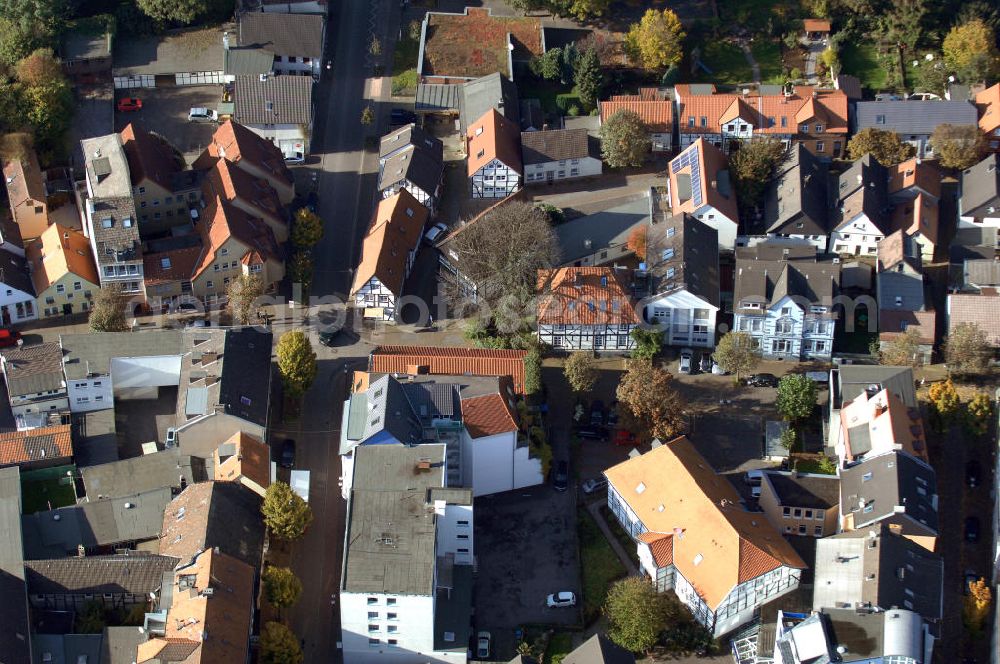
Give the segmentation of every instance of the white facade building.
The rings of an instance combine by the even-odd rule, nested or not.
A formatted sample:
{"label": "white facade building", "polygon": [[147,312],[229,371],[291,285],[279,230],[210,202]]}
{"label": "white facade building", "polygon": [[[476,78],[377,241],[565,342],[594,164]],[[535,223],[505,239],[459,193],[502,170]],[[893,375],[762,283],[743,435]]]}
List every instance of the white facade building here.
{"label": "white facade building", "polygon": [[468,127],[466,138],[467,170],[471,188],[471,198],[505,198],[520,188],[523,171],[519,128],[515,124],[498,113],[495,109],[491,109]]}
{"label": "white facade building", "polygon": [[726,156],[717,147],[703,140],[697,140],[670,162],[669,171],[670,206],[673,214],[687,213],[716,230],[718,235],[719,250],[731,251],[735,248],[739,221],[735,191],[731,179]]}
{"label": "white facade building", "polygon": [[598,176],[602,174],[602,162],[597,156],[596,150],[590,146],[593,141],[585,128],[521,132],[521,149],[524,167],[525,183],[532,184],[548,183],[570,179]]}

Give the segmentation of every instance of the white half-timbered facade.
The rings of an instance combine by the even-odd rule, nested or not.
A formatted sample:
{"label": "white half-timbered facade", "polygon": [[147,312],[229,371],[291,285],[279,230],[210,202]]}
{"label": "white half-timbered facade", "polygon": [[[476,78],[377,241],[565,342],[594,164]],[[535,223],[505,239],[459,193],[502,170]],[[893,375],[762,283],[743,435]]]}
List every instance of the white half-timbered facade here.
{"label": "white half-timbered facade", "polygon": [[471,193],[473,198],[504,198],[518,189],[521,181],[520,173],[498,159],[493,159],[473,173],[471,177]]}
{"label": "white half-timbered facade", "polygon": [[625,352],[636,347],[631,332],[641,323],[620,270],[608,267],[567,267],[554,270],[539,270],[538,336],[540,341],[559,349]]}
{"label": "white half-timbered facade", "polygon": [[467,168],[472,198],[505,198],[520,188],[524,171],[521,153],[521,133],[518,126],[492,108],[467,128],[466,145],[468,160]]}

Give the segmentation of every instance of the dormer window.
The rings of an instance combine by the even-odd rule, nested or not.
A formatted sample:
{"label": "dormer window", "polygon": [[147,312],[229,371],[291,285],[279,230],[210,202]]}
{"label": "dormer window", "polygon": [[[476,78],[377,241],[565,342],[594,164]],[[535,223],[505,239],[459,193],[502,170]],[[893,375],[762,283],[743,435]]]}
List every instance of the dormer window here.
{"label": "dormer window", "polygon": [[875,122],[876,124],[881,125],[885,125],[886,123],[886,116],[881,114],[880,115],[876,115]]}
{"label": "dormer window", "polygon": [[483,133],[484,129],[482,126],[476,128],[474,134],[475,136],[479,136]]}

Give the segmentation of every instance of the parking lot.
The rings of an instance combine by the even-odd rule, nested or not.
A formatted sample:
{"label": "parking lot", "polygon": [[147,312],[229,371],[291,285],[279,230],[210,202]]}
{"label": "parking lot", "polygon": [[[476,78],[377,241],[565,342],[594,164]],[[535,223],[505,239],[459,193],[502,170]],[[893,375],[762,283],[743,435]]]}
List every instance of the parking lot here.
{"label": "parking lot", "polygon": [[222,97],[222,87],[217,85],[202,85],[153,88],[140,88],[115,91],[115,102],[124,97],[135,97],[141,100],[143,106],[141,110],[125,113],[115,111],[115,130],[120,131],[130,123],[145,130],[155,132],[164,137],[184,154],[186,160],[189,164],[198,156],[208,143],[217,126],[215,123],[195,123],[188,120],[189,110],[194,107],[217,109]]}

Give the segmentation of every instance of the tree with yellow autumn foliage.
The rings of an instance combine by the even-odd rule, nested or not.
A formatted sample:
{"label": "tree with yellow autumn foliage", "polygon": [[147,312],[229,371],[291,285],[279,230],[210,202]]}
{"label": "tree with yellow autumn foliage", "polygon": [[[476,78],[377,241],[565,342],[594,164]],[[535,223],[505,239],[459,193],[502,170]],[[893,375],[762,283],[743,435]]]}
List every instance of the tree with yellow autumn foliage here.
{"label": "tree with yellow autumn foliage", "polygon": [[648,70],[656,71],[665,69],[680,62],[683,56],[683,41],[686,35],[678,16],[670,9],[657,10],[649,8],[638,23],[632,24],[625,38],[625,48],[628,54],[644,68]]}
{"label": "tree with yellow autumn foliage", "polygon": [[992,599],[992,592],[983,577],[974,582],[969,582],[969,593],[964,597],[963,614],[963,620],[966,626],[970,631],[979,632],[988,616]]}

